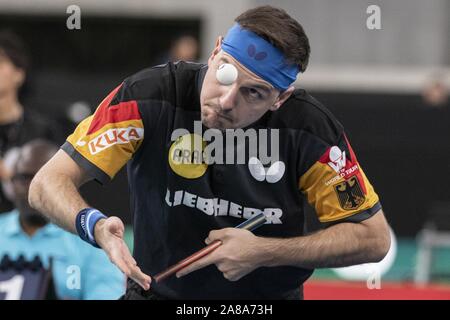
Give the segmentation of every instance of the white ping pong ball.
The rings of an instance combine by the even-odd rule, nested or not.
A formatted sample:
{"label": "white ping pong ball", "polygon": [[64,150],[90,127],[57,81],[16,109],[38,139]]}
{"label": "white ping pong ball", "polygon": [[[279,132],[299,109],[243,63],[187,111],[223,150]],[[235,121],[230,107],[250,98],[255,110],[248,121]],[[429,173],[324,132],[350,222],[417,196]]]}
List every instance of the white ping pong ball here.
{"label": "white ping pong ball", "polygon": [[226,63],[221,65],[220,65],[217,71],[216,72],[216,77],[219,82],[224,85],[230,85],[236,81],[238,74],[238,72],[235,66],[231,64]]}

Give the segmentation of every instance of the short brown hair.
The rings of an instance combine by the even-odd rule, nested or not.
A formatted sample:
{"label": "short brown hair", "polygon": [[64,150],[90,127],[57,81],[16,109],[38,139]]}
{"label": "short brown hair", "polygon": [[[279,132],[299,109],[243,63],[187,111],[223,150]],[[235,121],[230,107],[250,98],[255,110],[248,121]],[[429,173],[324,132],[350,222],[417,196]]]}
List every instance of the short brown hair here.
{"label": "short brown hair", "polygon": [[305,71],[307,67],[309,59],[310,51],[309,41],[302,27],[297,21],[287,14],[284,10],[270,6],[261,6],[245,11],[234,20],[242,27],[255,33],[262,37],[283,52],[288,62],[297,64],[301,72]]}

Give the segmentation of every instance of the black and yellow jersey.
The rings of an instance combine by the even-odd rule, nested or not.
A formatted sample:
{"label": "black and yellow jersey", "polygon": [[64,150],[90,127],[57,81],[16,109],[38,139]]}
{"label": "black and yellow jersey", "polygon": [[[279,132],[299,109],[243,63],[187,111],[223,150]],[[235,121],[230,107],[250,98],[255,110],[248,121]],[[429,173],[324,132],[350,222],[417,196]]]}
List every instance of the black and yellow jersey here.
{"label": "black and yellow jersey", "polygon": [[[325,227],[331,224],[343,222],[357,222],[369,218],[381,208],[378,197],[361,168],[341,125],[328,110],[303,90],[297,89],[279,110],[267,113],[250,127],[255,130],[268,129],[269,135],[276,130],[279,137],[279,160],[275,163],[264,165],[257,156],[249,157],[241,164],[193,162],[182,161],[185,150],[196,137],[194,123],[200,121],[200,106],[199,95],[207,66],[193,63],[177,62],[146,69],[128,78],[105,98],[94,114],[81,122],[62,147],[76,162],[101,183],[108,182],[126,163],[130,189],[131,207],[134,214],[134,257],[144,273],[154,275],[203,247],[205,239],[210,231],[235,226],[257,213],[264,212],[268,223],[253,232],[258,236],[286,238],[304,235],[304,205],[306,200],[314,207],[318,217]],[[160,283],[152,283],[152,291],[167,297],[181,299],[220,299],[263,298],[282,299],[298,288],[312,274],[312,270],[288,266],[268,268],[262,267],[235,282],[227,281],[215,266],[209,266],[181,278],[171,277]],[[188,130],[186,134],[173,141],[171,133],[180,128]]]}

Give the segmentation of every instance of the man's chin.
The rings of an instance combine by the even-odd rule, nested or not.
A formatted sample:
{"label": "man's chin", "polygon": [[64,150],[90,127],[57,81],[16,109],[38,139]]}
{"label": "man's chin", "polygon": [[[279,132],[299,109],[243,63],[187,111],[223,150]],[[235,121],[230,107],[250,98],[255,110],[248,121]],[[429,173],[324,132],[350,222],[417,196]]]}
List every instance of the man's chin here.
{"label": "man's chin", "polygon": [[221,129],[221,125],[220,121],[217,120],[217,118],[213,119],[213,117],[202,117],[202,124],[206,127],[210,129]]}
{"label": "man's chin", "polygon": [[226,120],[228,121],[223,120],[222,121],[220,117],[211,118],[213,117],[202,117],[202,124],[206,127],[212,129],[224,130],[227,129],[234,129],[236,128],[231,121]]}

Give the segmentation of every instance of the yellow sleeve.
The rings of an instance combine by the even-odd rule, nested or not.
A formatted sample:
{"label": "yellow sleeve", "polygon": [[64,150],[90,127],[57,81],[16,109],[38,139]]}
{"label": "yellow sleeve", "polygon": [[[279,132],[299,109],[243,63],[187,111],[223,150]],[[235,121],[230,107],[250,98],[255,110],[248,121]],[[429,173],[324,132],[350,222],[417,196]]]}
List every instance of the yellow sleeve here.
{"label": "yellow sleeve", "polygon": [[324,154],[299,178],[299,188],[305,195],[310,205],[312,205],[316,212],[320,221],[324,223],[330,223],[344,221],[358,222],[368,218],[381,209],[378,196],[361,168],[351,147],[344,134],[338,145],[328,147]]}
{"label": "yellow sleeve", "polygon": [[138,107],[137,101],[133,100],[121,101],[118,98],[122,89],[122,84],[109,94],[100,104],[94,114],[82,121],[71,135],[67,139],[66,143],[62,147],[78,164],[84,168],[95,178],[103,183],[113,178],[117,172],[121,169],[137,150],[142,143],[144,138],[144,127]]}

